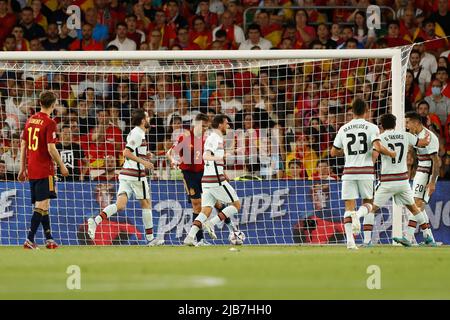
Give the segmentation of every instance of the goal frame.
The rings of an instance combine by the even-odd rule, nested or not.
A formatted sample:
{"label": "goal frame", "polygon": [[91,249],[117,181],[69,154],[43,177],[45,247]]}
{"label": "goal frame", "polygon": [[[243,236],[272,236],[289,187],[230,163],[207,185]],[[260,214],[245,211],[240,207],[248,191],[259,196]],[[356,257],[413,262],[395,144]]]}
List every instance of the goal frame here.
{"label": "goal frame", "polygon": [[[169,51],[165,50],[157,51],[57,51],[59,52],[45,51],[0,52],[0,61],[54,61],[97,60],[95,61],[120,60],[197,60],[224,59],[238,60],[241,59],[264,60],[289,59],[368,59],[372,58],[391,59],[392,85],[392,113],[397,115],[397,128],[403,130],[404,126],[403,86],[402,71],[402,48],[389,48],[385,49],[349,49],[335,50],[331,49],[317,50],[219,50]],[[392,215],[392,237],[402,237],[402,216],[403,208],[394,203]]]}

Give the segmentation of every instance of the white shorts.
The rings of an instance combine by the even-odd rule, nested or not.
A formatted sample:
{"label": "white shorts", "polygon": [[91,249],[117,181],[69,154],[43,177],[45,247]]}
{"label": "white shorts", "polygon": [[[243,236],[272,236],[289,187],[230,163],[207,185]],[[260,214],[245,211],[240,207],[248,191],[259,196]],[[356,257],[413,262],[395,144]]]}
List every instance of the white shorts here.
{"label": "white shorts", "polygon": [[431,179],[431,175],[432,174],[423,172],[417,171],[414,178],[413,182],[413,186],[414,198],[418,198],[424,200],[426,204],[430,201],[430,196],[427,189],[427,186]]}
{"label": "white shorts", "polygon": [[134,195],[136,200],[151,199],[150,196],[150,192],[148,183],[147,179],[144,179],[140,181],[126,180],[120,179],[119,182],[119,189],[117,194],[118,196],[125,193],[127,195],[128,199],[131,199],[134,193]]}
{"label": "white shorts", "polygon": [[218,201],[224,204],[228,204],[233,202],[239,200],[236,192],[232,186],[226,181],[225,181],[219,186],[210,187],[205,184],[202,184],[202,189],[203,191],[201,199],[201,207],[213,207]]}
{"label": "white shorts", "polygon": [[393,197],[395,204],[400,205],[414,205],[413,193],[408,180],[403,181],[381,182],[376,188],[373,204],[380,208]]}
{"label": "white shorts", "polygon": [[373,199],[373,180],[342,180],[342,192],[341,199],[344,200],[369,199]]}

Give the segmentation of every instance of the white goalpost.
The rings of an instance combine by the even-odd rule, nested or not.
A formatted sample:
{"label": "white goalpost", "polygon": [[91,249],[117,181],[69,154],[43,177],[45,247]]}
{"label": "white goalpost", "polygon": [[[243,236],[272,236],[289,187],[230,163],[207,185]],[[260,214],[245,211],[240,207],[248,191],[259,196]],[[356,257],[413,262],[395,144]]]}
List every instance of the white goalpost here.
{"label": "white goalpost", "polygon": [[[192,223],[192,207],[179,170],[170,167],[164,153],[192,124],[196,114],[203,111],[211,118],[219,112],[229,115],[231,127],[225,139],[227,160],[225,169],[242,202],[242,209],[232,221],[246,234],[246,244],[344,244],[343,217],[344,205],[340,198],[340,179],[344,162],[328,155],[336,131],[351,117],[351,101],[356,97],[364,97],[371,109],[371,121],[375,122],[382,113],[391,112],[396,115],[398,128],[404,129],[404,92],[406,67],[411,47],[368,50],[265,50],[209,51],[114,51],[0,52],[0,118],[1,124],[0,169],[0,245],[18,245],[24,242],[32,212],[29,184],[17,182],[17,147],[26,119],[37,111],[39,92],[50,89],[59,97],[54,117],[58,124],[58,148],[71,173],[67,180],[58,175],[57,184],[58,198],[51,201],[50,218],[54,239],[64,245],[125,245],[146,244],[140,205],[134,200],[129,202],[127,209],[101,224],[94,242],[87,236],[86,221],[115,200],[118,187],[117,175],[123,162],[122,152],[129,129],[132,109],[141,108],[151,114],[151,126],[147,135],[155,169],[147,174],[151,190],[155,236],[172,245],[181,244]],[[402,237],[403,208],[390,204],[376,216],[373,242],[390,245],[392,237]],[[229,244],[227,227],[219,225],[218,239],[213,244]],[[42,244],[43,236],[40,228],[35,240]]]}

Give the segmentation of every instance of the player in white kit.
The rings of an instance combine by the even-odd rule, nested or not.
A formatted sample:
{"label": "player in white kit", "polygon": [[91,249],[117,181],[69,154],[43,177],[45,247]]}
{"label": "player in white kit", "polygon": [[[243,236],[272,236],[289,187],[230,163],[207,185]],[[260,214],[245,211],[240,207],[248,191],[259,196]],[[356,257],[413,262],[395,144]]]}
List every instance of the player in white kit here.
{"label": "player in white kit", "polygon": [[[229,183],[224,171],[225,154],[224,145],[224,137],[229,127],[227,115],[220,114],[215,116],[212,122],[212,126],[213,130],[205,141],[203,157],[205,163],[202,181],[202,191],[201,202],[202,208],[201,212],[193,222],[193,224],[183,244],[193,246],[195,243],[195,236],[200,229],[205,229],[209,234],[212,239],[217,239],[214,230],[214,226],[218,223],[238,213],[241,207],[239,199],[234,189]],[[217,215],[208,222],[207,220],[211,213],[213,208],[217,202],[230,204]]]}
{"label": "player in white kit", "polygon": [[[419,139],[410,133],[395,130],[396,124],[396,117],[391,114],[384,114],[380,119],[383,132],[380,136],[380,141],[383,146],[397,152],[396,158],[392,158],[384,155],[381,156],[381,171],[380,182],[377,186],[374,198],[373,205],[367,204],[363,205],[359,210],[363,211],[364,220],[363,224],[364,236],[364,246],[371,246],[371,238],[375,217],[375,212],[387,202],[392,196],[396,205],[403,205],[407,207],[411,213],[421,225],[425,223],[425,216],[417,207],[413,199],[413,195],[409,181],[407,166],[407,154],[409,146],[412,146],[420,148],[425,147],[429,144],[429,136]],[[411,246],[410,242],[405,237],[397,238],[394,237],[393,240],[406,246]],[[429,229],[426,228],[428,234]]]}
{"label": "player in white kit", "polygon": [[[418,160],[418,168],[413,183],[413,191],[416,205],[425,215],[427,226],[430,230],[429,232],[430,238],[427,238],[424,225],[420,225],[419,221],[417,221],[410,214],[408,227],[415,230],[418,222],[424,234],[425,244],[428,245],[435,245],[434,240],[429,223],[429,218],[425,211],[425,206],[429,201],[432,194],[435,190],[441,164],[438,154],[439,148],[439,141],[435,134],[423,126],[422,122],[422,118],[417,112],[408,112],[405,116],[406,120],[405,124],[410,133],[414,134],[419,138],[423,138],[429,135],[430,137],[430,141],[429,145],[423,148],[415,148]],[[411,241],[412,237],[407,240]]]}
{"label": "player in white kit", "polygon": [[360,233],[360,225],[359,220],[363,212],[356,212],[356,200],[361,197],[364,203],[371,203],[373,197],[374,167],[373,150],[374,148],[379,152],[393,158],[395,157],[395,151],[391,151],[380,145],[379,130],[377,126],[365,120],[369,110],[366,103],[362,99],[356,98],[352,105],[353,119],[339,129],[331,150],[331,156],[338,156],[345,155],[345,163],[342,181],[342,198],[345,202],[344,227],[346,235],[348,249],[357,249],[353,235]]}
{"label": "player in white kit", "polygon": [[153,169],[153,164],[147,160],[147,143],[145,137],[149,127],[150,127],[148,114],[141,109],[133,110],[131,123],[134,127],[127,136],[127,143],[123,153],[125,161],[119,175],[119,188],[116,203],[105,207],[100,214],[93,218],[88,218],[88,234],[94,241],[96,228],[104,219],[107,219],[119,211],[124,210],[129,199],[134,195],[137,200],[139,200],[142,209],[143,221],[147,240],[149,245],[163,244],[154,238],[150,192],[147,178],[146,169]]}

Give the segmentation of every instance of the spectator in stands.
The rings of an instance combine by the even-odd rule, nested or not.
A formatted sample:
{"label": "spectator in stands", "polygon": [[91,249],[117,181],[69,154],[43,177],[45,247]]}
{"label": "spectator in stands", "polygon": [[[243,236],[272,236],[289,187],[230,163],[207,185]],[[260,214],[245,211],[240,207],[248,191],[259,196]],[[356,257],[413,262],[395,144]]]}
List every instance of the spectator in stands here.
{"label": "spectator in stands", "polygon": [[79,133],[83,135],[89,133],[90,129],[94,127],[96,122],[95,117],[90,116],[91,111],[90,113],[89,107],[86,101],[81,99],[79,99],[77,105],[75,109],[77,111],[78,117],[77,121],[79,126]]}
{"label": "spectator in stands", "polygon": [[188,27],[180,27],[177,32],[177,38],[174,45],[180,46],[179,47],[183,50],[201,50],[200,46],[196,43],[191,42],[189,31]]}
{"label": "spectator in stands", "polygon": [[155,102],[152,100],[148,100],[143,103],[142,108],[148,115],[150,119],[150,126],[148,134],[149,148],[150,152],[155,152],[159,150],[164,150],[162,144],[165,137],[165,133],[164,120],[156,114],[155,109]]}
{"label": "spectator in stands", "polygon": [[[88,8],[85,12],[85,21],[92,26],[93,26],[92,35],[92,39],[101,44],[104,46],[109,38],[109,29],[107,25],[99,23],[98,17],[98,13],[95,7],[91,7],[93,8]],[[81,30],[78,30],[78,38],[82,40],[82,35]]]}
{"label": "spectator in stands", "polygon": [[103,169],[101,174],[94,179],[97,181],[117,181],[118,179],[118,174],[116,170],[118,166],[116,157],[113,155],[106,155],[104,162]]}
{"label": "spectator in stands", "polygon": [[333,40],[330,39],[330,35],[329,30],[327,25],[323,23],[322,23],[317,26],[317,41],[318,41],[327,49],[334,49],[337,47],[337,43]]}
{"label": "spectator in stands", "polygon": [[149,46],[148,50],[167,50],[167,48],[162,46],[161,45],[162,41],[161,40],[162,36],[161,31],[157,29],[153,29],[150,34]]}
{"label": "spectator in stands", "polygon": [[72,43],[72,42],[76,40],[76,37],[71,34],[71,30],[69,30],[66,23],[65,22],[62,26],[61,24],[59,36],[61,42],[64,49],[65,50],[70,50],[70,46]]}
{"label": "spectator in stands", "polygon": [[137,49],[142,43],[146,42],[146,38],[145,34],[142,30],[138,29],[137,28],[137,16],[134,14],[128,14],[125,20],[127,26],[128,34],[127,32],[127,37],[135,42]]}
{"label": "spectator in stands", "polygon": [[5,38],[3,44],[3,51],[16,51],[17,48],[16,43],[16,37],[12,34],[5,36]]}
{"label": "spectator in stands", "polygon": [[149,31],[149,35],[154,30],[159,30],[163,36],[160,40],[160,46],[168,48],[171,48],[174,44],[177,36],[175,28],[166,24],[166,16],[163,10],[158,10],[155,14],[155,18],[153,22],[148,26]]}
{"label": "spectator in stands", "polygon": [[296,159],[292,160],[288,163],[288,169],[286,173],[286,179],[291,179],[296,180],[305,179],[306,177],[306,172],[300,160],[294,160]]}
{"label": "spectator in stands", "polygon": [[355,12],[354,17],[354,27],[353,25],[355,35],[355,39],[366,47],[370,47],[370,42],[372,42],[375,40],[375,36],[374,31],[370,34],[370,38],[369,35],[369,31],[367,27],[366,16],[365,12],[359,10]]}
{"label": "spectator in stands", "polygon": [[24,38],[28,40],[29,41],[31,41],[31,39],[38,38],[43,41],[46,37],[46,34],[44,28],[40,25],[35,22],[34,14],[33,13],[33,9],[30,7],[24,7],[21,11],[21,22],[20,24],[23,28],[24,32]]}
{"label": "spectator in stands", "polygon": [[218,25],[218,16],[217,14],[210,11],[210,8],[209,1],[202,0],[198,2],[197,11],[197,15],[203,18],[203,20],[205,23],[208,29],[211,30],[215,29]]}
{"label": "spectator in stands", "polygon": [[155,94],[151,98],[155,104],[155,113],[164,119],[171,113],[174,112],[176,105],[176,99],[173,95],[169,93],[169,86],[165,79],[158,79],[156,83],[156,89]]}
{"label": "spectator in stands", "polygon": [[16,51],[28,51],[29,49],[29,42],[28,40],[24,38],[24,29],[21,25],[17,25],[15,26],[14,27],[12,33],[15,37],[16,41]]}
{"label": "spectator in stands", "polygon": [[227,11],[222,14],[221,20],[222,24],[213,30],[213,41],[216,40],[216,32],[219,30],[223,30],[226,34],[226,38],[227,42],[231,44],[231,48],[235,49],[239,47],[239,45],[245,41],[245,37],[243,29],[234,23],[232,16],[230,12]]}
{"label": "spectator in stands", "polygon": [[410,44],[411,43],[404,39],[403,38],[400,34],[400,24],[397,20],[393,20],[388,23],[388,34],[384,37],[387,43],[388,48],[389,47],[395,47],[402,46]]}
{"label": "spectator in stands", "polygon": [[422,93],[425,93],[426,88],[427,88],[430,83],[431,79],[431,75],[429,71],[427,69],[420,65],[420,52],[417,50],[412,50],[410,54],[409,64],[408,68],[413,72],[413,79],[416,80]]}
{"label": "spectator in stands", "polygon": [[444,39],[436,35],[435,30],[435,24],[431,19],[426,19],[423,23],[423,27],[420,32],[420,36],[426,41],[424,45],[427,52],[433,54],[437,57],[444,51],[446,50],[448,43],[447,39]]}
{"label": "spectator in stands", "polygon": [[91,24],[85,23],[82,27],[82,39],[78,39],[73,41],[69,46],[69,50],[74,51],[99,51],[103,50],[103,45],[92,38],[93,31],[93,27]]}
{"label": "spectator in stands", "polygon": [[166,131],[166,136],[164,142],[164,150],[169,150],[176,142],[181,134],[185,133],[187,130],[183,128],[182,122],[182,118],[178,116],[175,116],[171,118],[171,122],[170,122]]}
{"label": "spectator in stands", "polygon": [[138,2],[133,5],[133,10],[132,14],[135,15],[136,19],[136,29],[140,30],[144,32],[147,31],[151,24],[151,20],[154,20],[157,9],[153,8],[152,4],[152,0],[143,0],[144,3]]}
{"label": "spectator in stands", "polygon": [[255,24],[251,24],[248,28],[248,39],[241,43],[239,47],[239,50],[249,50],[253,48],[255,46],[257,46],[263,50],[267,50],[271,48],[272,47],[272,43],[261,36],[261,31],[259,25]]}
{"label": "spectator in stands", "polygon": [[117,106],[120,110],[120,117],[123,119],[129,119],[131,112],[132,108],[136,107],[135,104],[136,100],[132,94],[136,91],[130,88],[131,84],[130,84],[124,79],[120,79],[116,84],[115,91],[113,88],[113,101],[117,102]]}
{"label": "spectator in stands", "polygon": [[20,145],[21,141],[19,133],[14,133],[12,137],[10,146],[6,152],[1,155],[1,160],[5,162],[7,176],[10,180],[14,180],[18,175],[20,168]]}
{"label": "spectator in stands", "polygon": [[424,43],[423,44],[424,40],[422,37],[417,37],[415,40],[414,50],[415,48],[420,54],[420,66],[429,71],[430,75],[436,72],[437,68],[437,62],[436,58],[433,54],[426,52],[426,49]]}
{"label": "spectator in stands", "polygon": [[329,166],[329,161],[325,160],[321,160],[317,162],[317,167],[312,179],[315,180],[323,180],[334,181],[339,180],[337,176],[333,174]]}
{"label": "spectator in stands", "polygon": [[16,23],[17,20],[15,15],[11,12],[9,12],[9,1],[7,0],[0,0],[0,27],[1,25],[0,32],[0,47],[3,47],[5,41],[7,36],[11,33],[13,28]]}
{"label": "spectator in stands", "polygon": [[32,51],[41,51],[45,49],[43,47],[41,41],[39,38],[34,38],[28,43],[30,43],[30,47],[29,50]]}
{"label": "spectator in stands", "polygon": [[116,27],[116,38],[112,41],[108,43],[108,46],[113,45],[117,47],[119,51],[132,51],[136,50],[137,47],[135,42],[127,37],[128,31],[127,25],[123,22],[119,22]]}
{"label": "spectator in stands", "polygon": [[94,6],[98,13],[98,22],[107,26],[109,30],[109,34],[113,34],[116,25],[119,21],[123,21],[125,18],[125,14],[120,6],[120,2],[100,0],[94,0]]}
{"label": "spectator in stands", "polygon": [[438,67],[435,76],[435,78],[441,82],[442,90],[442,94],[447,97],[450,98],[450,87],[448,84],[448,72],[447,68],[443,67]]}
{"label": "spectator in stands", "polygon": [[241,8],[238,5],[236,0],[229,0],[225,3],[225,7],[228,12],[230,12],[231,15],[235,24],[241,27],[243,27],[243,16]]}
{"label": "spectator in stands", "polygon": [[8,98],[4,101],[5,111],[6,116],[5,119],[5,123],[3,127],[4,132],[6,132],[10,134],[19,133],[22,129],[29,115],[34,111],[28,100],[24,100],[21,95],[22,88],[20,82],[17,82],[8,87]]}
{"label": "spectator in stands", "polygon": [[208,30],[206,25],[203,19],[203,17],[199,16],[194,17],[194,18],[192,22],[193,30],[190,31],[190,35],[189,36],[191,40],[191,42],[198,45],[200,49],[204,50],[208,49],[211,45],[212,41],[212,34],[210,29]]}
{"label": "spectator in stands", "polygon": [[242,109],[242,104],[239,100],[235,98],[233,90],[234,90],[234,85],[232,81],[223,81],[220,85],[218,89],[219,96],[219,100],[221,107],[221,112],[229,116],[232,121],[234,121],[234,117],[236,113]]}
{"label": "spectator in stands", "polygon": [[1,156],[0,158],[0,181],[11,181],[11,178],[16,179],[16,177],[9,177],[6,168],[6,164],[4,160],[1,160]]}
{"label": "spectator in stands", "polygon": [[283,31],[280,25],[271,21],[271,17],[268,11],[262,10],[256,15],[255,21],[260,27],[261,35],[272,43],[272,47],[277,47],[280,43],[282,39],[282,35]]}
{"label": "spectator in stands", "polygon": [[84,181],[86,176],[87,171],[89,167],[89,162],[85,156],[84,152],[79,144],[73,141],[71,128],[68,124],[64,124],[60,131],[59,137],[59,141],[56,145],[56,147],[60,153],[62,161],[63,161],[69,171],[69,176],[63,178],[58,168],[58,175],[65,181]]}
{"label": "spectator in stands", "polygon": [[191,110],[189,102],[186,98],[182,97],[177,99],[176,108],[176,109],[173,113],[169,114],[167,118],[166,123],[171,123],[174,116],[180,117],[182,120],[182,126],[185,128],[190,128],[195,117],[199,112],[197,111]]}
{"label": "spectator in stands", "polygon": [[[413,107],[415,103],[421,100],[422,100],[423,96],[420,89],[417,81],[414,77],[414,74],[412,70],[408,69],[406,73],[405,90],[405,112],[410,111],[412,111]],[[372,100],[367,100],[370,101]]]}
{"label": "spectator in stands", "polygon": [[172,27],[176,30],[182,27],[188,27],[188,22],[180,13],[180,9],[179,4],[177,0],[169,0],[164,4],[166,5],[167,19],[167,24],[170,26],[174,26]]}
{"label": "spectator in stands", "polygon": [[432,95],[425,98],[425,101],[427,101],[430,107],[430,112],[438,115],[442,123],[446,123],[447,117],[450,113],[450,99],[442,95],[442,83],[436,79],[432,81]]}
{"label": "spectator in stands", "polygon": [[447,74],[448,74],[449,68],[449,64],[448,57],[446,56],[442,56],[442,53],[441,55],[438,59],[438,67],[442,67],[446,69],[447,70]]}
{"label": "spectator in stands", "polygon": [[308,25],[308,15],[305,9],[300,9],[295,13],[296,33],[296,39],[297,43],[296,47],[303,48],[308,48],[310,42],[316,38],[316,33],[314,28]]}
{"label": "spectator in stands", "polygon": [[42,43],[43,48],[47,51],[58,51],[64,49],[65,51],[68,47],[63,47],[63,43],[60,40],[58,27],[59,26],[55,23],[52,22],[48,24],[47,32],[47,36],[45,40]]}
{"label": "spectator in stands", "polygon": [[450,14],[448,4],[448,0],[438,0],[438,9],[437,11],[432,13],[430,17],[432,21],[436,22],[441,27],[442,27],[446,35],[446,36],[450,36]]}
{"label": "spectator in stands", "polygon": [[418,30],[415,17],[414,8],[408,8],[404,10],[404,14],[402,15],[399,24],[400,22],[400,27],[399,32],[402,37],[406,40],[410,42],[412,42],[415,37]]}

